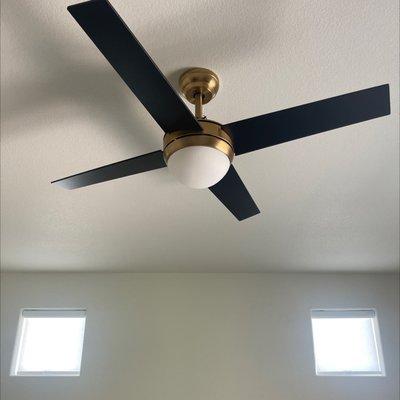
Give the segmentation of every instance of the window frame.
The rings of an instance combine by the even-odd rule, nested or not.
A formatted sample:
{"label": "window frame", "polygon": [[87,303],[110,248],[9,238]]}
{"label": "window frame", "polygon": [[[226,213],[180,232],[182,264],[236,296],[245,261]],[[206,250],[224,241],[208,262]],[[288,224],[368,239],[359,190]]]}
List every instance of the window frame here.
{"label": "window frame", "polygon": [[[79,377],[82,370],[82,359],[86,328],[87,308],[24,308],[20,310],[19,317],[15,339],[11,364],[10,371],[10,376],[15,377]],[[83,317],[84,321],[83,329],[82,342],[79,350],[80,364],[79,371],[18,371],[19,367],[22,347],[22,342],[24,331],[25,318],[72,318]]]}
{"label": "window frame", "polygon": [[[386,373],[383,350],[379,326],[377,310],[374,308],[367,307],[363,308],[314,308],[310,310],[310,317],[312,336],[315,372],[316,376],[335,377],[385,377]],[[320,314],[320,318],[328,318],[332,319],[339,318],[361,318],[363,313],[365,318],[370,318],[372,322],[373,335],[375,340],[374,346],[376,350],[377,360],[381,371],[318,371],[317,364],[316,349],[312,322],[315,314]],[[326,313],[325,317],[322,313]]]}

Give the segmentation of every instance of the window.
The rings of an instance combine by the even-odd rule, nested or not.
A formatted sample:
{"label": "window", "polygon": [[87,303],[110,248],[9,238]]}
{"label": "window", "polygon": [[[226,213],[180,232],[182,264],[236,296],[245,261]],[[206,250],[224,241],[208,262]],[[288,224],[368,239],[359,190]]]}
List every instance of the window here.
{"label": "window", "polygon": [[317,375],[334,376],[384,376],[385,373],[378,324],[375,310],[312,310],[311,312],[316,372]]}
{"label": "window", "polygon": [[18,376],[79,376],[81,363],[86,314],[86,310],[72,310],[26,309],[21,312],[15,345],[11,371],[11,375]]}

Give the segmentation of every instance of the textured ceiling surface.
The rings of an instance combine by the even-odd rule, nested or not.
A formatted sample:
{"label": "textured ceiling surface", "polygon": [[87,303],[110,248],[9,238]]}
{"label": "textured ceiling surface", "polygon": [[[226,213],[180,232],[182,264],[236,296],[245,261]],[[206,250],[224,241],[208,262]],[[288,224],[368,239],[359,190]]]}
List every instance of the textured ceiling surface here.
{"label": "textured ceiling surface", "polygon": [[226,123],[385,83],[390,83],[392,111],[390,116],[240,156],[233,162],[263,213],[239,224],[208,190],[191,190],[176,182],[166,169],[125,178],[73,191],[50,186],[50,180],[162,148],[162,131],[65,9],[70,2],[62,0],[1,0],[1,83],[2,87],[1,204],[2,268],[6,270],[215,271],[384,271],[398,269],[399,263],[399,91],[399,12],[397,0],[365,1],[273,0],[170,0],[112,0],[114,6],[176,88],[177,77],[186,67],[201,66],[211,68],[220,75],[222,85],[218,96],[205,110],[209,118]]}

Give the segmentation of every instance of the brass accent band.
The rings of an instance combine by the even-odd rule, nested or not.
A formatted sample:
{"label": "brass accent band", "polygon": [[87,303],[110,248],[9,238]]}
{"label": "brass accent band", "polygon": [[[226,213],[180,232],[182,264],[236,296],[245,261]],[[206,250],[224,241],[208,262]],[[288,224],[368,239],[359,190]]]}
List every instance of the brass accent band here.
{"label": "brass accent band", "polygon": [[232,147],[228,143],[221,139],[213,136],[201,134],[195,134],[193,135],[184,135],[170,143],[164,150],[164,156],[166,163],[167,163],[172,154],[181,149],[191,146],[205,146],[217,149],[223,153],[229,158],[232,163],[234,155]]}
{"label": "brass accent band", "polygon": [[204,130],[199,132],[177,131],[165,134],[163,141],[164,141],[164,158],[167,164],[169,157],[180,149],[191,146],[205,146],[217,149],[225,154],[229,159],[232,162],[234,155],[233,143],[229,135],[222,129],[221,125],[213,121],[199,120],[200,124]]}

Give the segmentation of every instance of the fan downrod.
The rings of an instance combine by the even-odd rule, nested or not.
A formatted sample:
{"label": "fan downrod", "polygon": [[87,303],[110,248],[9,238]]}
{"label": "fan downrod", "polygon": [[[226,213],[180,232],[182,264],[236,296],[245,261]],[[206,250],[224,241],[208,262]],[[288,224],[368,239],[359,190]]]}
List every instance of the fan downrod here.
{"label": "fan downrod", "polygon": [[217,94],[219,87],[219,79],[216,73],[206,68],[191,68],[183,73],[180,77],[179,82],[179,87],[182,94],[188,101],[196,106],[196,118],[204,118],[203,113],[202,106],[212,100]]}

